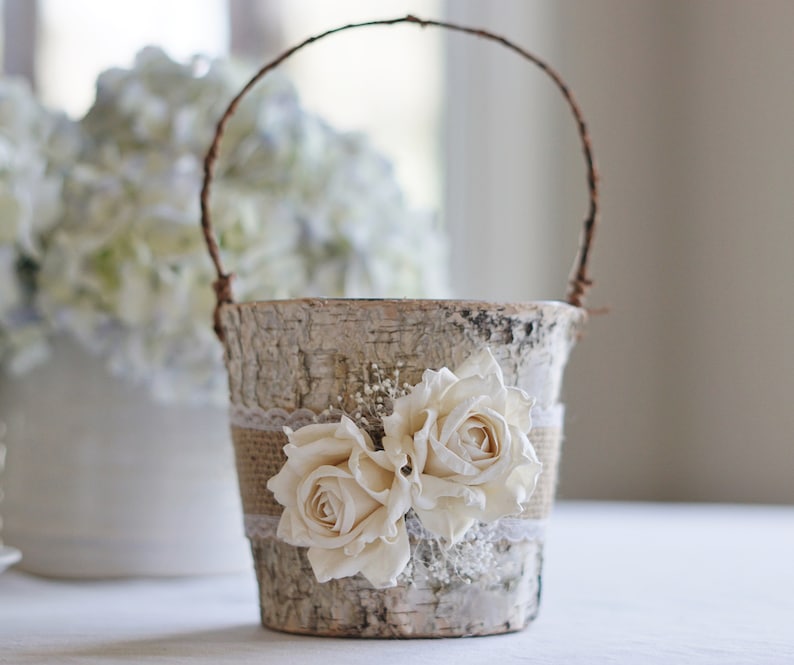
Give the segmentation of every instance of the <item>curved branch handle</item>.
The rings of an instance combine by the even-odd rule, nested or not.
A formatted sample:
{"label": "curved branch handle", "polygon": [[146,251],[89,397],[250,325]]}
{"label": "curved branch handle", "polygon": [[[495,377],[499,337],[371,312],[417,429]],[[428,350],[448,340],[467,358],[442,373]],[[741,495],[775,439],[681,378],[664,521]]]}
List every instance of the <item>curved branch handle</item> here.
{"label": "curved branch handle", "polygon": [[201,225],[210,255],[217,273],[217,279],[214,284],[217,301],[214,317],[215,334],[223,341],[223,333],[220,325],[219,314],[222,305],[234,303],[231,286],[234,275],[225,271],[212,224],[209,203],[210,192],[220,145],[227,123],[236,110],[243,97],[269,72],[295,53],[312,43],[336,33],[351,29],[380,25],[391,25],[410,23],[424,27],[433,26],[472,35],[499,43],[533,63],[551,78],[565,99],[575,119],[587,168],[587,181],[589,196],[589,209],[585,219],[578,253],[573,265],[566,301],[575,307],[583,307],[585,295],[592,283],[588,273],[588,263],[599,212],[598,178],[589,135],[582,113],[570,90],[555,70],[538,57],[502,37],[487,31],[440,21],[422,19],[409,15],[404,17],[349,24],[329,30],[307,39],[286,51],[260,69],[233,99],[218,122],[213,140],[204,160],[204,177],[200,200],[201,206]]}

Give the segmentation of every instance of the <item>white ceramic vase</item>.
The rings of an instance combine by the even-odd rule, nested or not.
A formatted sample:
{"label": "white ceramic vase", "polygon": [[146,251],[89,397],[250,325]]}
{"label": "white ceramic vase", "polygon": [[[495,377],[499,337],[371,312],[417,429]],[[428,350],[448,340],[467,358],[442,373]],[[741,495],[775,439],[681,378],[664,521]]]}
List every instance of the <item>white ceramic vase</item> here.
{"label": "white ceramic vase", "polygon": [[70,342],[59,340],[49,362],[24,377],[0,379],[0,418],[8,424],[6,469],[3,480],[5,497],[2,507],[5,542],[23,551],[22,569],[47,576],[88,578],[217,574],[250,568],[250,555],[243,533],[239,496],[225,410],[214,408],[199,408],[157,404],[142,390],[111,376],[100,362]]}

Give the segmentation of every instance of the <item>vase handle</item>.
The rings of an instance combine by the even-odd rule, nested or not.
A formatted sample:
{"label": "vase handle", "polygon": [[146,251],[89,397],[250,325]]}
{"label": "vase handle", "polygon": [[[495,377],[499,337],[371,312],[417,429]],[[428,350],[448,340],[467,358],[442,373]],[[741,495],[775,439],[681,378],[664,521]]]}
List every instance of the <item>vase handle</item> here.
{"label": "vase handle", "polygon": [[217,274],[217,279],[213,284],[217,301],[214,316],[214,329],[219,338],[224,340],[219,318],[220,307],[234,302],[231,285],[234,275],[226,271],[221,261],[220,252],[212,224],[209,203],[210,191],[221,141],[227,124],[244,96],[269,72],[295,53],[312,43],[336,33],[351,29],[382,25],[393,25],[409,23],[424,27],[437,27],[472,35],[499,43],[536,65],[550,77],[565,99],[575,119],[586,164],[589,207],[584,223],[577,255],[572,268],[566,300],[570,305],[583,308],[586,294],[592,283],[588,271],[588,264],[599,213],[598,176],[588,130],[579,106],[570,90],[557,72],[543,60],[506,39],[488,31],[435,20],[426,20],[409,15],[404,17],[347,24],[308,38],[289,49],[260,69],[232,100],[218,122],[214,136],[204,161],[204,178],[200,196],[201,212],[201,225],[206,243]]}

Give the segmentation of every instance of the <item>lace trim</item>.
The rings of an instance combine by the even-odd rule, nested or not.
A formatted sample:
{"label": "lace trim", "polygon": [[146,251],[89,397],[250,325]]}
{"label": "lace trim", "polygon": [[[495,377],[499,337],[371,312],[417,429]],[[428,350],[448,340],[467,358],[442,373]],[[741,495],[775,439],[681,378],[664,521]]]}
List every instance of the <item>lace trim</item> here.
{"label": "lace trim", "polygon": [[[542,540],[545,532],[546,520],[514,518],[504,518],[490,524],[481,523],[469,529],[462,542],[473,541],[492,543],[504,540],[514,543]],[[248,538],[253,539],[276,539],[278,524],[280,520],[280,516],[258,515],[249,515],[244,516],[245,531]],[[438,538],[425,529],[417,517],[408,515],[405,520],[408,534],[419,540],[438,540]]]}
{"label": "lace trim", "polygon": [[565,408],[563,404],[558,403],[546,408],[538,406],[532,408],[531,412],[532,428],[549,428],[562,429],[564,421]]}
{"label": "lace trim", "polygon": [[[294,430],[307,425],[320,422],[334,422],[340,419],[337,415],[317,414],[310,410],[303,408],[290,412],[281,408],[274,408],[266,410],[258,406],[248,406],[231,403],[229,413],[230,425],[237,427],[265,431],[282,431],[285,426]],[[564,417],[564,405],[556,404],[547,408],[534,407],[531,412],[532,426],[542,428],[562,428]]]}
{"label": "lace trim", "polygon": [[292,412],[279,408],[265,410],[257,406],[252,407],[235,404],[230,404],[229,418],[231,425],[242,428],[264,431],[282,431],[285,426],[295,429],[311,424],[324,421],[324,417],[308,409],[302,408]]}

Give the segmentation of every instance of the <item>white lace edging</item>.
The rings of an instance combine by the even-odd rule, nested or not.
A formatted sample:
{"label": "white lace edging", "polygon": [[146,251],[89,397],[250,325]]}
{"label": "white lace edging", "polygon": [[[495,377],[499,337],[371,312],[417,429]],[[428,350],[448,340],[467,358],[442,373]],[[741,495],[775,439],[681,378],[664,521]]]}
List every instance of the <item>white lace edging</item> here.
{"label": "white lace edging", "polygon": [[563,429],[565,408],[562,403],[558,403],[544,408],[538,405],[533,407],[530,414],[533,428],[550,428]]}
{"label": "white lace edging", "polygon": [[[512,518],[504,518],[493,523],[487,524],[481,523],[471,528],[464,536],[463,541],[498,542],[504,540],[514,543],[542,540],[544,536],[547,520]],[[280,516],[246,514],[244,518],[246,536],[251,539],[278,539],[277,532]],[[408,534],[420,540],[439,540],[436,536],[425,529],[417,517],[408,515],[405,520]]]}
{"label": "white lace edging", "polygon": [[291,412],[280,408],[265,410],[257,406],[252,407],[235,404],[231,404],[229,414],[230,424],[237,427],[265,431],[282,431],[285,426],[295,429],[317,422],[317,414],[310,410],[302,408]]}
{"label": "white lace edging", "polygon": [[[322,414],[318,414],[308,409],[303,408],[290,412],[281,408],[274,408],[266,410],[258,406],[248,406],[231,403],[229,411],[230,424],[235,427],[265,431],[282,431],[284,427],[289,427],[294,430],[307,425],[319,422],[326,422],[335,417]],[[546,408],[534,407],[531,412],[532,428],[562,428],[564,419],[564,404],[556,404]]]}

